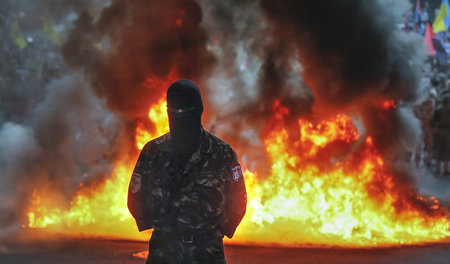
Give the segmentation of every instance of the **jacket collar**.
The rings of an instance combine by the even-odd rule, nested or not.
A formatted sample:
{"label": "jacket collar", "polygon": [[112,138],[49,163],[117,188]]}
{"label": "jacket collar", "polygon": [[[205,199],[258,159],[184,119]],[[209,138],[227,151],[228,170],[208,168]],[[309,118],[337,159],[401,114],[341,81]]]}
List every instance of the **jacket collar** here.
{"label": "jacket collar", "polygon": [[[201,155],[204,154],[210,154],[214,152],[215,150],[213,142],[212,135],[208,132],[201,125],[201,130],[200,137],[201,137],[199,146],[195,152],[193,154]],[[167,144],[163,144],[159,147],[161,151],[170,153],[170,145],[171,139],[170,132],[166,134],[167,140],[164,142]]]}

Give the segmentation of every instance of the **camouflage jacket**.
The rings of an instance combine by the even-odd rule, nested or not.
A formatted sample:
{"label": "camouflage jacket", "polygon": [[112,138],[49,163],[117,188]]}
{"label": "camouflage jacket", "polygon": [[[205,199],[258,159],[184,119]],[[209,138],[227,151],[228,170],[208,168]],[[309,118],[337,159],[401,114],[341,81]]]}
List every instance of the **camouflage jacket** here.
{"label": "camouflage jacket", "polygon": [[128,193],[128,208],[136,221],[139,231],[152,228],[170,233],[192,233],[216,229],[231,239],[245,213],[247,199],[243,175],[235,153],[230,145],[202,129],[201,140],[197,151],[192,154],[186,167],[182,168],[175,160],[169,149],[170,133],[164,135],[147,143],[142,150],[139,157],[130,182]]}

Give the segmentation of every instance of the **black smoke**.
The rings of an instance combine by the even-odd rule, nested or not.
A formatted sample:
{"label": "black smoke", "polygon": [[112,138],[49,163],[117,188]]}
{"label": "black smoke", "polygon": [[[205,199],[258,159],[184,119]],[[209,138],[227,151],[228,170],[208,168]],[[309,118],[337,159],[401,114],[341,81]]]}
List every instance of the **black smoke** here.
{"label": "black smoke", "polygon": [[[130,121],[145,116],[150,106],[158,101],[165,92],[168,87],[144,87],[143,83],[149,78],[166,79],[172,71],[179,78],[191,79],[201,84],[201,76],[208,73],[209,69],[214,66],[214,56],[206,50],[207,40],[207,34],[200,25],[202,21],[202,13],[198,4],[191,0],[187,1],[175,0],[165,1],[163,6],[159,1],[150,1],[138,0],[136,1],[114,1],[104,9],[96,20],[86,11],[81,12],[61,50],[67,64],[74,68],[81,68],[87,76],[91,79],[95,93],[100,97],[105,98],[109,108],[123,115]],[[111,46],[110,51],[103,53],[94,46],[100,41],[108,41]]]}
{"label": "black smoke", "polygon": [[[367,133],[374,136],[378,148],[386,153],[399,150],[401,140],[414,138],[416,132],[410,132],[411,126],[399,121],[405,118],[400,108],[415,101],[418,96],[417,84],[421,77],[418,65],[414,64],[420,56],[418,43],[398,30],[395,13],[387,8],[389,1],[359,1],[353,0],[331,1],[320,0],[316,1],[268,1],[262,0],[261,6],[271,25],[269,29],[273,38],[272,45],[279,46],[281,42],[288,42],[296,47],[303,70],[302,77],[311,88],[315,101],[315,112],[356,112],[362,117]],[[399,108],[381,109],[379,105],[385,100],[394,100]]]}
{"label": "black smoke", "polygon": [[[2,151],[0,156],[1,198],[12,202],[3,203],[0,212],[12,212],[10,219],[24,221],[24,211],[35,187],[48,186],[68,202],[81,183],[99,182],[110,176],[111,169],[118,160],[135,155],[134,130],[137,121],[146,122],[150,130],[147,114],[150,106],[161,98],[172,81],[178,78],[191,79],[199,85],[205,102],[204,125],[231,143],[246,165],[255,170],[266,164],[262,141],[273,114],[273,105],[277,99],[291,111],[286,121],[295,124],[299,117],[307,118],[345,112],[362,118],[367,134],[375,135],[375,141],[385,155],[397,156],[401,146],[410,144],[416,136],[417,124],[407,106],[417,98],[419,73],[415,67],[421,59],[417,39],[396,30],[395,18],[409,7],[407,1],[380,0],[374,1],[344,0],[340,1],[198,0],[168,0],[163,2],[154,0],[76,1],[11,1],[1,2],[0,28],[2,43],[0,69],[0,144]],[[28,45],[21,51],[9,35],[14,21],[18,21]],[[62,46],[52,42],[41,30],[45,20],[54,25],[61,38]],[[397,109],[380,110],[378,102],[392,98],[398,105]]]}

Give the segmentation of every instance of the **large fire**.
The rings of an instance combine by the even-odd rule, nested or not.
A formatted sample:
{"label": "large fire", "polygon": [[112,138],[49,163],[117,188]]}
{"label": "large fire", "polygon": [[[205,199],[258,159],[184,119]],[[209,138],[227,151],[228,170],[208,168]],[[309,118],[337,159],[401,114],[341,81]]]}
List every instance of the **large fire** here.
{"label": "large fire", "polygon": [[[440,206],[434,197],[426,198],[414,193],[408,186],[396,180],[377,151],[370,136],[361,138],[350,117],[342,115],[318,121],[298,120],[299,137],[292,136],[284,126],[283,119],[290,111],[275,100],[274,107],[274,129],[263,139],[271,167],[269,174],[264,177],[257,176],[254,172],[245,170],[245,177],[248,195],[248,207],[247,212],[233,239],[227,242],[294,245],[334,245],[358,247],[385,246],[439,241],[450,236],[450,220],[448,211]],[[59,199],[45,188],[35,190],[32,204],[28,212],[29,227],[80,234],[139,239],[148,239],[149,233],[139,233],[126,205],[127,189],[135,159],[117,165],[111,177],[96,187],[82,187],[67,208],[57,203]],[[136,128],[136,145],[140,150],[146,142],[168,131],[168,125],[165,107],[166,102],[162,99],[150,108],[148,116],[156,128],[151,133],[138,124]],[[238,153],[240,146],[234,146]]]}

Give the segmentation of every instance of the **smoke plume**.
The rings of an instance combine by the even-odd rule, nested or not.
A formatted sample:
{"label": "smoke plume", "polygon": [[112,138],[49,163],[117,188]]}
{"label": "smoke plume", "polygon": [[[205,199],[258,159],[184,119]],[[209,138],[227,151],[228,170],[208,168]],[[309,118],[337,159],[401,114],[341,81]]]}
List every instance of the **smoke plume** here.
{"label": "smoke plume", "polygon": [[[395,100],[401,108],[417,99],[417,84],[420,77],[417,61],[420,56],[418,43],[396,28],[395,19],[399,14],[394,7],[389,10],[385,7],[390,1],[377,1],[365,2],[348,0],[342,1],[263,1],[261,5],[271,24],[270,30],[275,37],[272,45],[279,46],[279,42],[289,41],[296,47],[303,70],[303,78],[312,89],[316,101],[315,114],[325,111],[342,112],[356,111],[361,114],[368,134],[374,135],[375,141],[379,148],[388,152],[393,151],[389,146],[399,147],[397,143],[407,132],[408,126],[403,126],[396,119],[403,120],[400,111],[380,109],[379,104],[384,100]],[[409,5],[397,2],[396,6],[404,12]]]}
{"label": "smoke plume", "polygon": [[[61,50],[67,63],[74,68],[81,68],[92,81],[94,90],[99,97],[105,98],[109,108],[123,115],[129,120],[133,121],[138,117],[145,116],[150,106],[158,101],[164,94],[167,87],[154,87],[145,83],[146,79],[167,79],[170,74],[200,82],[202,74],[208,74],[208,69],[214,64],[214,57],[205,49],[207,41],[207,34],[200,26],[202,15],[200,8],[195,1],[170,0],[161,5],[159,1],[139,1],[114,1],[104,9],[96,21],[87,11],[81,12]],[[101,51],[95,46],[103,41],[111,46],[105,51]]]}
{"label": "smoke plume", "polygon": [[[287,125],[296,124],[299,117],[312,118],[338,113],[347,113],[362,121],[365,134],[374,136],[374,141],[385,156],[392,158],[393,170],[400,168],[394,162],[407,146],[413,146],[420,135],[420,128],[409,107],[418,98],[420,73],[418,67],[422,60],[418,38],[398,31],[394,19],[409,8],[408,1],[379,0],[375,1],[344,0],[340,1],[250,0],[168,0],[163,2],[154,0],[76,1],[10,1],[0,3],[0,37],[2,41],[0,72],[0,185],[2,202],[0,209],[0,228],[12,221],[24,221],[24,212],[36,187],[47,186],[67,202],[81,183],[94,184],[107,177],[116,161],[137,152],[134,143],[134,128],[137,121],[144,121],[152,129],[147,117],[150,106],[159,101],[172,81],[181,78],[191,79],[200,85],[205,101],[204,126],[231,143],[250,170],[267,169],[261,140],[270,128],[275,101],[288,108]],[[27,45],[22,50],[10,35],[10,30],[17,20]],[[394,100],[398,107],[385,109],[378,106],[386,100]]]}

